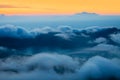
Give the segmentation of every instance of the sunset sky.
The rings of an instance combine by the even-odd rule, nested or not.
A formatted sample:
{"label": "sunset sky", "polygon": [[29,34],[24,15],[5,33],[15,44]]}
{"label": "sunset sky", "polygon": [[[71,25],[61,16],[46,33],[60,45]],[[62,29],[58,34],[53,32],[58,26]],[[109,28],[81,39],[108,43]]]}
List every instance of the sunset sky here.
{"label": "sunset sky", "polygon": [[120,14],[120,0],[0,0],[0,14],[13,15],[19,15],[23,14],[28,15],[33,15],[38,14],[36,15],[43,14],[52,14],[50,15],[55,14],[72,14],[81,12],[85,11],[88,12],[92,12],[100,14],[113,14],[117,15]]}

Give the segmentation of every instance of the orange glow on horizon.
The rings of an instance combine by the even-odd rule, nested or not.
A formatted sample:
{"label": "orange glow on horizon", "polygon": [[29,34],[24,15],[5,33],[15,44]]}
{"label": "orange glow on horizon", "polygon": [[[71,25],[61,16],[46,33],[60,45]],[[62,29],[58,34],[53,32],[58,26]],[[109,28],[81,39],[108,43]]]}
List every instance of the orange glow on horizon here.
{"label": "orange glow on horizon", "polygon": [[1,0],[0,3],[0,14],[13,15],[17,15],[18,13],[18,15],[22,14],[29,15],[27,14],[31,15],[34,14],[32,15],[47,14],[72,14],[81,12],[85,11],[86,12],[92,12],[100,14],[112,14],[119,15],[120,13],[120,5],[119,7],[120,0]]}

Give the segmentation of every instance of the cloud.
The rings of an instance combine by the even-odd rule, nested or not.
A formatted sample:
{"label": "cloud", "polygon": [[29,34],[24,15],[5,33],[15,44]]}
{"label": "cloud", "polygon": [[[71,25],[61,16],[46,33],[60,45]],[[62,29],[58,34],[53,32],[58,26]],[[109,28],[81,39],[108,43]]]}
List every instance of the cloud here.
{"label": "cloud", "polygon": [[[77,61],[70,57],[65,55],[52,54],[48,54],[44,53],[45,54],[39,54],[29,57],[23,58],[25,57],[21,58],[16,58],[18,59],[10,58],[6,59],[5,62],[0,61],[1,64],[0,69],[0,79],[6,80],[10,79],[11,80],[15,79],[16,80],[21,79],[19,80],[23,79],[21,80],[27,79],[32,80],[32,79],[36,80],[39,79],[46,80],[53,79],[51,80],[56,80],[63,79],[61,80],[68,79],[69,79],[71,80],[74,79],[71,76],[68,76],[67,78],[67,74],[70,75],[74,75],[72,74],[76,71],[75,70],[79,68],[79,64],[78,61]],[[9,73],[12,73],[12,75],[7,77],[6,79],[5,75],[9,75]]]}
{"label": "cloud", "polygon": [[94,40],[96,41],[93,42],[98,43],[106,43],[108,41],[104,38],[101,37]]}
{"label": "cloud", "polygon": [[[120,31],[120,29],[119,29],[115,27],[92,27],[80,29],[75,28],[67,26],[64,26],[56,28],[48,27],[40,28],[29,30],[22,27],[17,26],[13,25],[4,25],[0,27],[0,46],[1,46],[8,49],[9,51],[3,52],[1,49],[1,53],[0,55],[2,56],[7,53],[8,54],[10,52],[9,56],[16,55],[31,55],[41,52],[50,52],[48,51],[54,52],[61,51],[59,52],[65,51],[76,52],[80,50],[82,51],[86,50],[84,53],[88,51],[87,49],[89,49],[92,51],[99,51],[97,52],[104,51],[114,53],[116,52],[117,54],[119,51],[118,47],[119,48],[120,47],[117,42],[116,44],[112,41],[110,36],[114,34],[115,33],[119,33]],[[20,54],[16,54],[16,52],[12,51],[13,50],[18,51],[17,53],[22,53]],[[24,54],[25,52],[29,54]],[[111,49],[115,49],[114,51]],[[8,57],[8,56],[9,55],[5,56]],[[102,48],[103,47],[105,48]]]}
{"label": "cloud", "polygon": [[120,47],[108,44],[102,43],[100,44],[98,44],[98,45],[91,48],[84,49],[87,51],[87,50],[92,52],[96,51],[97,52],[101,51],[99,52],[106,52],[110,54],[111,53],[118,54],[120,49]]}
{"label": "cloud", "polygon": [[118,77],[119,79],[120,71],[119,73],[120,69],[118,65],[119,64],[116,64],[110,60],[107,59],[99,56],[95,56],[97,57],[94,57],[90,59],[81,67],[80,72],[81,76],[83,79],[81,80],[94,80],[98,79],[97,80],[99,79],[112,80],[110,79],[115,80],[119,80]]}
{"label": "cloud", "polygon": [[17,27],[13,25],[8,25],[10,24],[3,26],[0,27],[0,34],[1,32],[0,37],[11,37],[22,38],[29,37],[30,36],[28,31],[25,29],[21,27]]}
{"label": "cloud", "polygon": [[118,34],[113,34],[111,35],[111,39],[116,43],[120,44],[120,33],[116,33]]}
{"label": "cloud", "polygon": [[[84,80],[90,80],[90,79],[94,80],[98,79],[97,80],[103,79],[101,80],[109,80],[113,79],[118,80],[120,79],[120,68],[118,63],[114,63],[114,61],[109,59],[98,56],[93,57],[88,60],[83,64],[79,64],[83,61],[82,60],[73,58],[69,56],[56,54],[46,53],[41,53],[36,55],[27,57],[19,57],[15,58],[15,57],[4,59],[4,61],[0,59],[0,65],[1,63],[0,70],[0,79],[3,80],[27,80],[25,79],[34,80],[39,80],[37,79],[44,80],[79,80],[79,79]],[[119,62],[119,59],[116,60]]]}
{"label": "cloud", "polygon": [[30,8],[28,7],[19,7],[11,5],[4,5],[0,4],[0,8]]}

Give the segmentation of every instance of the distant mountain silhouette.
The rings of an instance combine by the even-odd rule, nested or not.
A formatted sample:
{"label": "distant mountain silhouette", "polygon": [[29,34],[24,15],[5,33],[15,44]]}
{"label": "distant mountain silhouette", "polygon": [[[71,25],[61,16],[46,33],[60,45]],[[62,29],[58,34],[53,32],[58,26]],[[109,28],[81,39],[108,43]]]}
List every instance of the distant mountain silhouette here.
{"label": "distant mountain silhouette", "polygon": [[99,15],[99,14],[86,12],[80,12],[82,13],[77,13],[74,15],[89,15],[87,16],[91,15],[89,16],[93,15],[94,16]]}
{"label": "distant mountain silhouette", "polygon": [[4,14],[0,14],[0,16],[6,16]]}

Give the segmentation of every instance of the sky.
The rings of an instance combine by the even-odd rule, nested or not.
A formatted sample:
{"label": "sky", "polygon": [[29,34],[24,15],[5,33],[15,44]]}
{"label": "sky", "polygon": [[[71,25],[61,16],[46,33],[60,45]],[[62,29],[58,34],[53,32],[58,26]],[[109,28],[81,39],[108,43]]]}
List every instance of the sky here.
{"label": "sky", "polygon": [[17,15],[21,14],[26,15],[48,14],[52,15],[53,14],[72,14],[86,11],[87,12],[92,12],[100,14],[113,14],[117,15],[120,14],[120,5],[119,7],[120,0],[0,0],[0,14],[13,15]]}

